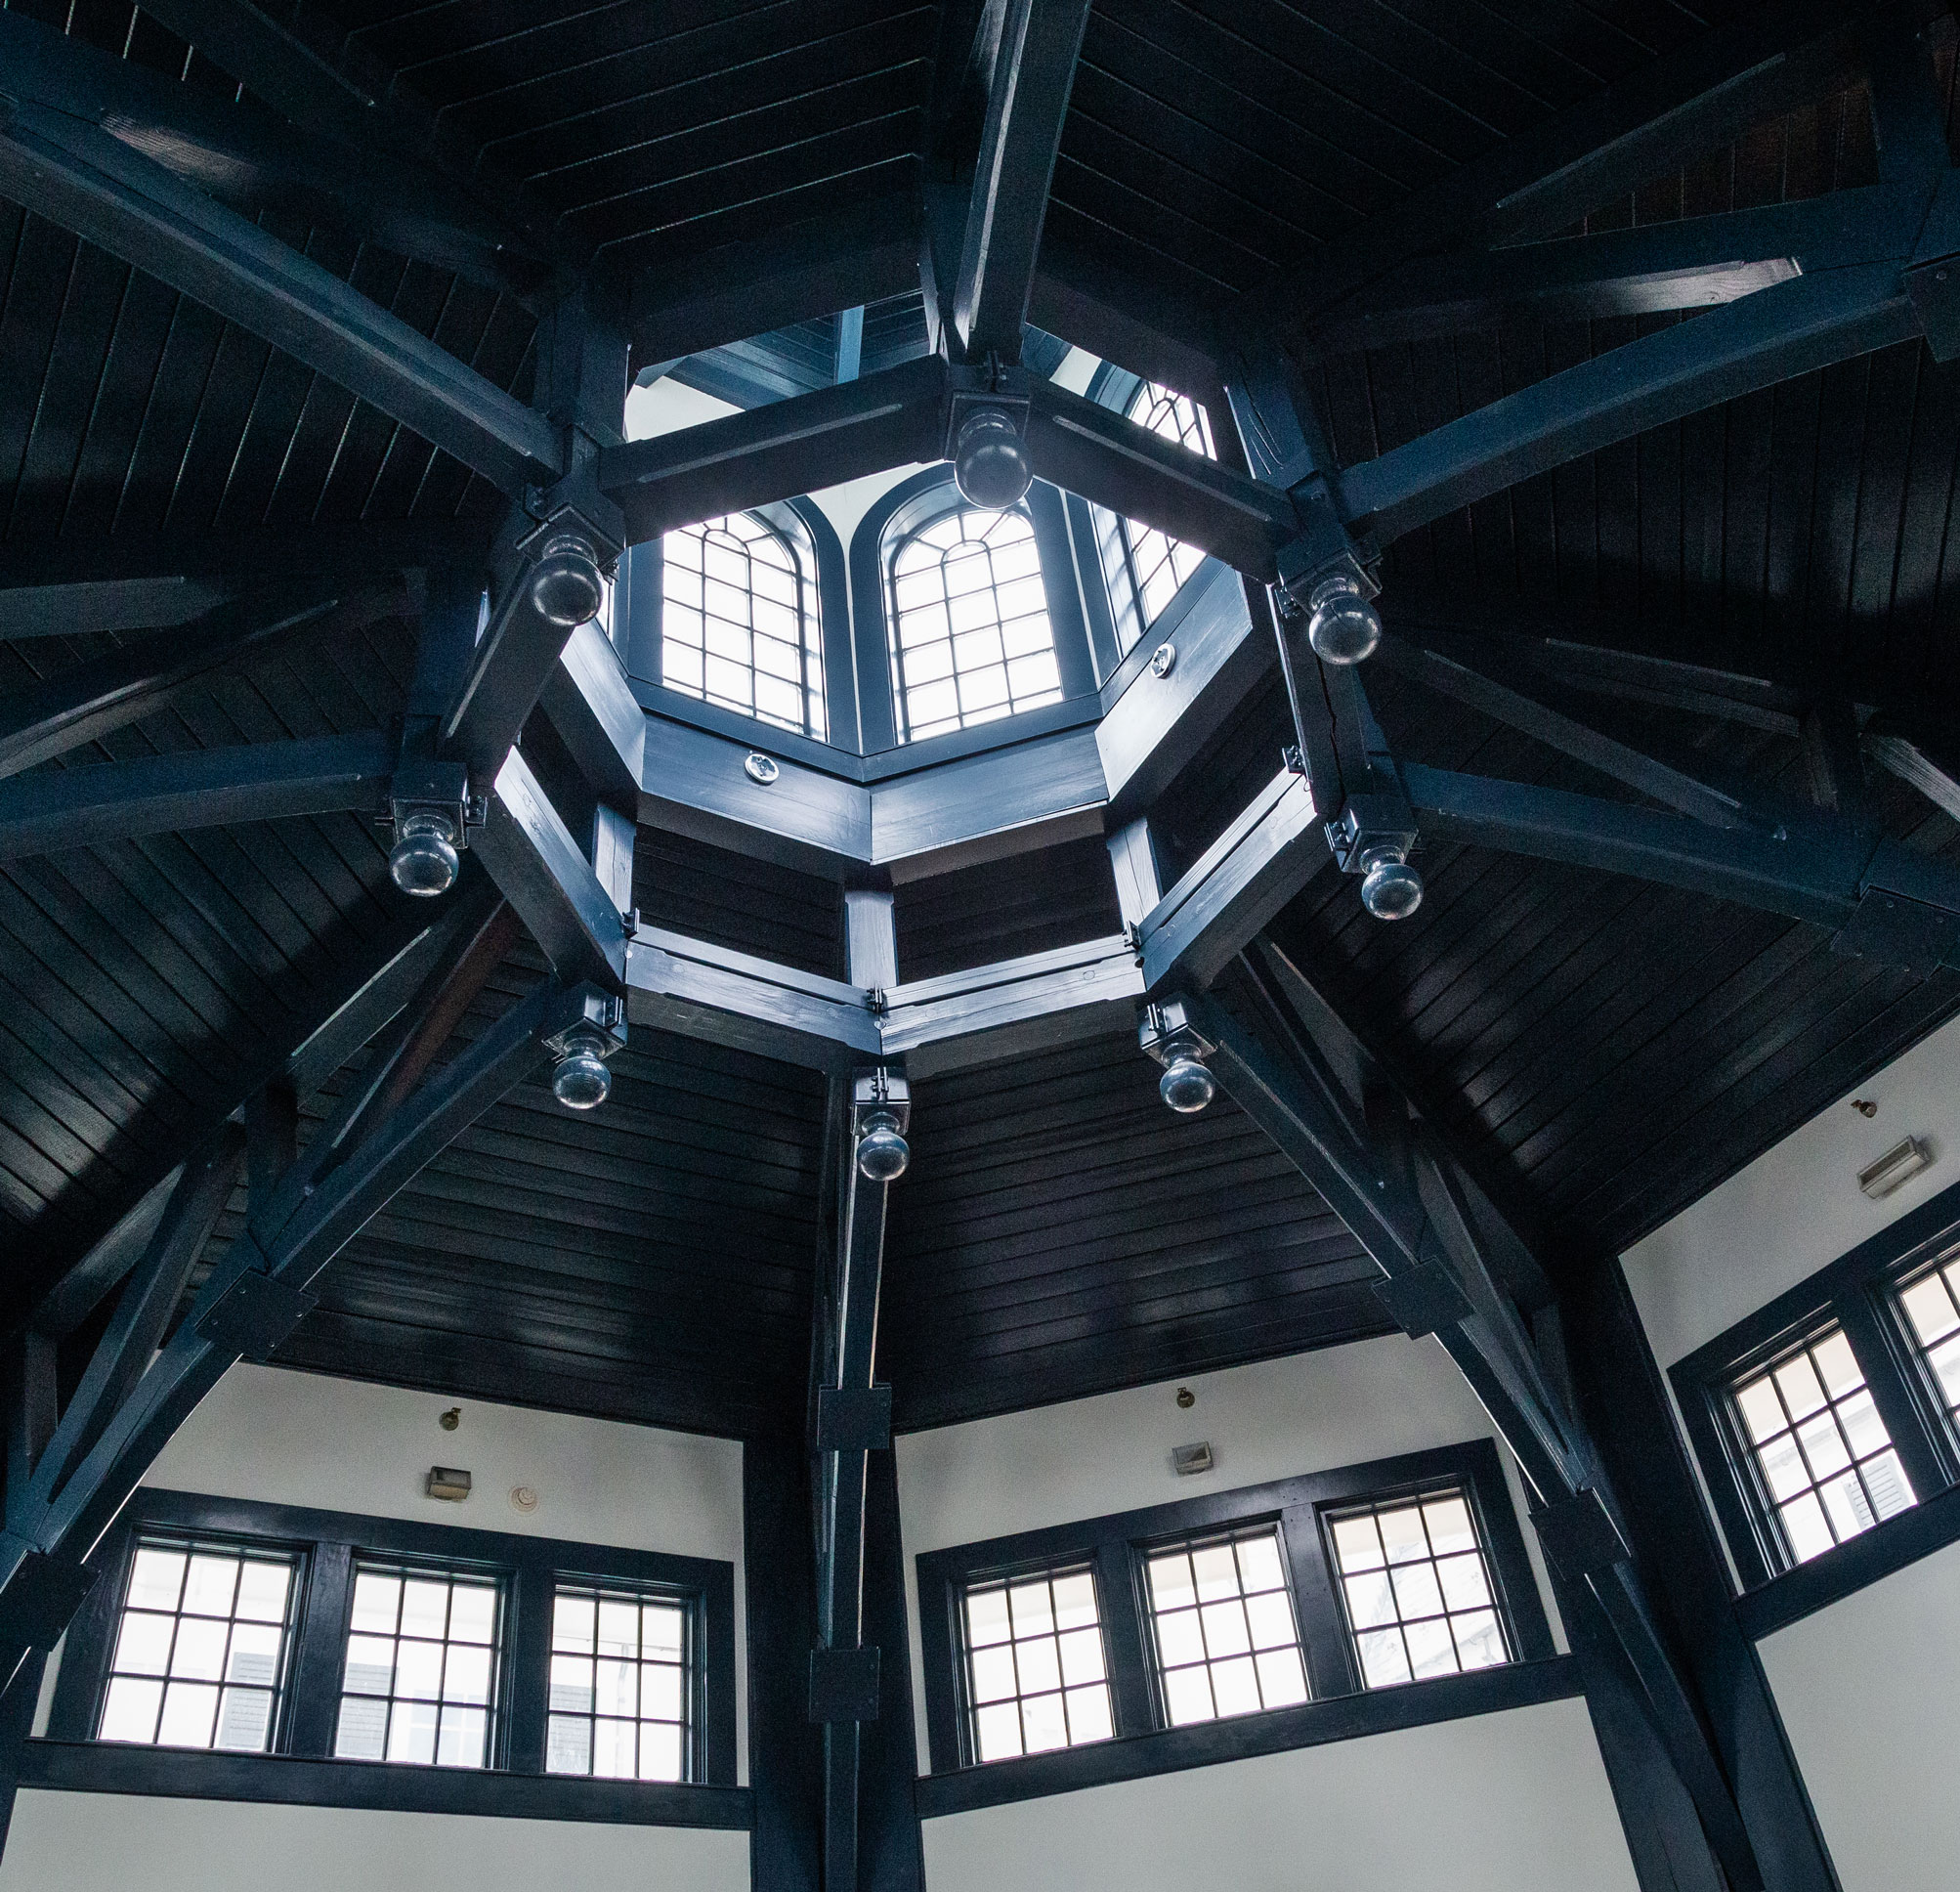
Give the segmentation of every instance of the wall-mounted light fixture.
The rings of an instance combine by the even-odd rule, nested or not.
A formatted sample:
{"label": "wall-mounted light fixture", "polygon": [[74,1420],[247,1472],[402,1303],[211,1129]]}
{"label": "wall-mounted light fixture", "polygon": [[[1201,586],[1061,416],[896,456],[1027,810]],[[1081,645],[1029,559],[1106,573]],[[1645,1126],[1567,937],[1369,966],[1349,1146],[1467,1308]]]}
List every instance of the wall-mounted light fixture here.
{"label": "wall-mounted light fixture", "polygon": [[1213,1471],[1214,1463],[1212,1447],[1208,1440],[1173,1447],[1172,1454],[1173,1470],[1178,1476],[1195,1476]]}
{"label": "wall-mounted light fixture", "polygon": [[426,1489],[431,1498],[459,1502],[469,1498],[472,1485],[471,1474],[468,1470],[432,1466],[428,1475]]}
{"label": "wall-mounted light fixture", "polygon": [[1863,1194],[1874,1200],[1885,1197],[1932,1165],[1934,1158],[1931,1148],[1919,1138],[1907,1138],[1858,1173],[1858,1182]]}

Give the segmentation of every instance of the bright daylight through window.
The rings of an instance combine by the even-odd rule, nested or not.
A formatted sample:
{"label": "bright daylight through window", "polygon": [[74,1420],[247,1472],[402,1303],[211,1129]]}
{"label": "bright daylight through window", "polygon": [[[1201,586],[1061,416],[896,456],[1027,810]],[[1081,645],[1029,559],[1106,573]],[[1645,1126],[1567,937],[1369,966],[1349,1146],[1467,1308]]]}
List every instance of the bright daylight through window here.
{"label": "bright daylight through window", "polygon": [[[1106,578],[1119,647],[1127,653],[1164,611],[1181,586],[1203,564],[1204,551],[1168,537],[1164,532],[1096,507],[1094,511],[1098,549]],[[1205,410],[1200,405],[1155,382],[1141,383],[1129,403],[1126,416],[1163,438],[1208,458],[1216,458]]]}
{"label": "bright daylight through window", "polygon": [[891,559],[889,573],[890,631],[902,736],[910,741],[980,724],[1061,699],[1060,680],[1034,526],[1019,508],[996,513],[962,507],[946,512],[903,539]]}
{"label": "bright daylight through window", "polygon": [[501,1587],[491,1578],[423,1570],[362,1565],[357,1571],[334,1752],[337,1757],[478,1768],[489,1766],[502,1606]]}
{"label": "bright daylight through window", "polygon": [[822,740],[826,734],[823,660],[808,578],[794,549],[783,535],[753,516],[741,513],[667,533],[662,538],[661,682],[668,688]]}
{"label": "bright daylight through window", "polygon": [[554,1599],[546,1769],[552,1773],[677,1782],[687,1778],[690,1723],[689,1612],[682,1603],[606,1589],[560,1585]]}
{"label": "bright daylight through window", "polygon": [[1806,1562],[1917,1501],[1847,1338],[1834,1326],[1770,1368],[1745,1378],[1732,1387],[1732,1396],[1771,1515],[1779,1526],[1790,1564]]}
{"label": "bright daylight through window", "polygon": [[1277,1529],[1267,1526],[1216,1541],[1192,1540],[1151,1550],[1146,1563],[1157,1659],[1167,1718],[1173,1727],[1305,1701],[1308,1693]]}
{"label": "bright daylight through window", "polygon": [[1902,1289],[1898,1298],[1908,1320],[1921,1356],[1948,1413],[1960,1417],[1960,1257],[1949,1257]]}
{"label": "bright daylight through window", "polygon": [[272,1746],[284,1681],[298,1560],[284,1556],[184,1543],[142,1543],[134,1555],[98,1732],[103,1741],[263,1752]]}
{"label": "bright daylight through window", "polygon": [[1345,1612],[1365,1686],[1370,1689],[1490,1667],[1510,1658],[1472,1512],[1462,1489],[1411,1500],[1385,1502],[1335,1519],[1331,1527]]}
{"label": "bright daylight through window", "polygon": [[1082,1569],[972,1585],[963,1594],[964,1654],[974,1759],[985,1762],[1109,1739],[1114,1729],[1093,1575]]}

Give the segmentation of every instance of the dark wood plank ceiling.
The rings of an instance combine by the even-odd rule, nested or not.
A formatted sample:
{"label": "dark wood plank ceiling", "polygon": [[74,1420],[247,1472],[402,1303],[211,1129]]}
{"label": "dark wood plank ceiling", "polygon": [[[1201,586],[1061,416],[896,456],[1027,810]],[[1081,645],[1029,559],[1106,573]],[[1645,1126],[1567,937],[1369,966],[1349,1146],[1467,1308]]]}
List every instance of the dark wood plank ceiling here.
{"label": "dark wood plank ceiling", "polygon": [[[1366,920],[1349,880],[1323,874],[1274,929],[1460,1136],[1584,1242],[1624,1245],[1960,1008],[1960,977],[1920,978],[1834,956],[1821,933],[1715,901],[1475,851],[1428,848],[1424,910],[1398,928]],[[606,1111],[575,1119],[532,1086],[491,1111],[349,1249],[282,1358],[463,1392],[732,1432],[801,1423],[824,1087],[789,1068],[636,1032]],[[904,1425],[929,1425],[1382,1330],[1353,1242],[1234,1111],[1171,1119],[1134,1047],[1113,1040],[918,1085],[913,1171],[895,1195],[885,1355]],[[1791,383],[1514,488],[1394,547],[1384,609],[1522,618],[1680,657],[1757,664],[1942,706],[1960,681],[1952,551],[1960,379],[1915,344]],[[1207,302],[1257,287],[1466,162],[1741,15],[1741,0],[1355,4],[1342,0],[1098,0],[1063,138],[1048,238]],[[371,826],[348,816],[126,842],[0,869],[0,1186],[9,1310],[169,1164],[188,1129],[237,1102],[310,1015],[382,960],[408,922]],[[919,187],[941,10],[893,0],[337,4],[308,19],[431,104],[485,177],[528,181],[573,237],[627,266],[666,270],[857,203],[912,204]],[[0,549],[161,532],[496,515],[493,492],[374,410],[141,274],[0,202]],[[400,709],[410,628],[388,619],[248,666],[73,761],[387,725]],[[1516,324],[1314,364],[1349,461],[1628,338],[1631,323]],[[634,893],[646,919],[831,974],[843,969],[834,887],[643,833]],[[1107,884],[1081,850],[1019,875],[1000,866],[909,890],[900,911],[907,975],[1113,929]],[[1872,176],[1868,115],[1853,87],[1594,214],[1595,229],[1811,194]],[[388,254],[309,208],[263,212],[269,227],[520,398],[531,386],[533,316],[514,298]],[[1184,774],[1161,811],[1174,870],[1193,859],[1277,766],[1284,700],[1267,687]],[[1385,674],[1370,673],[1387,733],[1407,757],[1599,791],[1581,770]],[[20,10],[137,63],[221,93],[231,81],[123,0],[30,0]],[[1678,720],[1642,731],[1797,792],[1791,748],[1745,730]],[[757,358],[788,393],[833,370],[830,318],[779,332]],[[108,646],[77,637],[0,648],[0,697]],[[866,369],[923,347],[922,306],[906,295],[867,317]],[[1915,844],[1952,851],[1952,824],[1887,787],[1878,817]],[[520,957],[471,1019],[478,1030],[538,964]]]}

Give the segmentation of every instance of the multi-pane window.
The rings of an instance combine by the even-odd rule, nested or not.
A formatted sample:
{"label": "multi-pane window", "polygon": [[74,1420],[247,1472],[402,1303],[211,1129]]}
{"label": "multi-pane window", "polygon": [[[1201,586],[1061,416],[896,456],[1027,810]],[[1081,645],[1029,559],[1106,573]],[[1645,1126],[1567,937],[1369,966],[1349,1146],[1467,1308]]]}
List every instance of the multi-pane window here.
{"label": "multi-pane window", "polygon": [[1277,1528],[1265,1526],[1211,1540],[1190,1540],[1150,1550],[1146,1564],[1156,1656],[1167,1719],[1174,1726],[1299,1703],[1309,1697]]}
{"label": "multi-pane window", "polygon": [[[1109,587],[1119,648],[1128,653],[1200,566],[1206,554],[1155,529],[1096,508],[1095,516],[1098,549]],[[1128,407],[1127,416],[1159,436],[1208,458],[1216,458],[1207,416],[1202,406],[1152,381],[1139,384]]]}
{"label": "multi-pane window", "polygon": [[102,1740],[186,1747],[264,1752],[272,1745],[284,1685],[298,1565],[293,1555],[188,1542],[144,1542],[134,1552],[97,1733]]}
{"label": "multi-pane window", "polygon": [[1779,1526],[1790,1563],[1803,1563],[1917,1502],[1848,1339],[1835,1324],[1768,1368],[1744,1376],[1729,1391],[1769,1512]]}
{"label": "multi-pane window", "polygon": [[961,1596],[966,1692],[974,1759],[986,1762],[1110,1739],[1113,1719],[1094,1580],[1089,1570],[1053,1571],[970,1585]]}
{"label": "multi-pane window", "polygon": [[942,514],[905,538],[891,556],[888,572],[889,637],[902,739],[913,740],[985,723],[1061,699],[1061,685],[1034,525],[1019,507],[996,513],[960,506]]}
{"label": "multi-pane window", "polygon": [[546,1766],[551,1773],[676,1782],[688,1779],[692,1705],[690,1611],[683,1602],[604,1587],[559,1584],[554,1595]]}
{"label": "multi-pane window", "polygon": [[810,585],[798,552],[785,536],[752,515],[737,514],[670,532],[662,538],[661,682],[677,691],[822,740],[826,734],[822,650]]}
{"label": "multi-pane window", "polygon": [[1960,1420],[1960,1256],[1950,1256],[1902,1289],[1898,1298],[1923,1359],[1948,1414]]}
{"label": "multi-pane window", "polygon": [[1482,1547],[1466,1492],[1457,1488],[1413,1499],[1379,1502],[1332,1519],[1331,1529],[1344,1612],[1365,1685],[1370,1689],[1489,1667],[1511,1659]]}
{"label": "multi-pane window", "polygon": [[485,1575],[363,1563],[356,1570],[334,1752],[337,1757],[477,1768],[489,1766],[502,1624],[502,1591],[498,1580]]}

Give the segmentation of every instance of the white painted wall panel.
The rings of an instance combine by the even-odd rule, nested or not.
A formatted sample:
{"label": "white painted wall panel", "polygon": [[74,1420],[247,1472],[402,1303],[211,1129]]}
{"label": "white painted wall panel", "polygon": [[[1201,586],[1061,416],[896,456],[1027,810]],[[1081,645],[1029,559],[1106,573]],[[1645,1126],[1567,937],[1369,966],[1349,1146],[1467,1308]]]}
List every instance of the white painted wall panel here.
{"label": "white painted wall panel", "polygon": [[940,1818],[923,1824],[926,1875],[930,1892],[1192,1892],[1226,1885],[1234,1892],[1404,1892],[1430,1885],[1468,1892],[1636,1892],[1636,1880],[1583,1700],[1566,1700]]}
{"label": "white painted wall panel", "polygon": [[744,1833],[73,1793],[27,1789],[20,1793],[0,1873],[0,1892],[503,1892],[507,1888],[633,1887],[635,1892],[748,1892],[748,1836]]}
{"label": "white painted wall panel", "polygon": [[1955,1756],[1960,1756],[1960,1545],[1952,1545],[1766,1639],[1758,1648],[1845,1892],[1949,1892],[1960,1879],[1960,1796],[1953,1787]]}
{"label": "white painted wall panel", "polygon": [[[1398,1335],[899,1438],[897,1464],[921,1773],[929,1771],[917,1616],[916,1556],[934,1550],[1492,1436],[1490,1421],[1438,1342]],[[1201,1440],[1213,1444],[1215,1469],[1200,1478],[1178,1478],[1170,1465],[1172,1446]],[[1532,1529],[1523,1532],[1559,1649],[1565,1647]],[[1188,1411],[1174,1404],[1180,1383],[1197,1396]],[[1514,1503],[1521,1502],[1515,1470],[1504,1455]]]}
{"label": "white painted wall panel", "polygon": [[[1869,1121],[1840,1100],[1628,1251],[1622,1261],[1657,1359],[1668,1367],[1960,1179],[1960,1019],[1941,1028],[1866,1083],[1855,1094],[1879,1106]],[[1857,1188],[1858,1172],[1910,1135],[1928,1142],[1936,1159],[1929,1169],[1888,1197],[1872,1202]]]}

